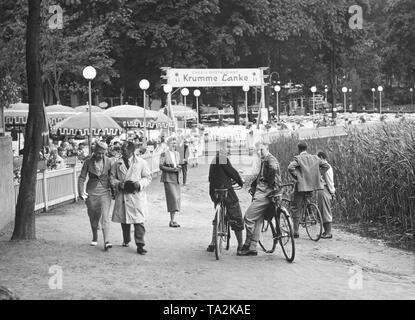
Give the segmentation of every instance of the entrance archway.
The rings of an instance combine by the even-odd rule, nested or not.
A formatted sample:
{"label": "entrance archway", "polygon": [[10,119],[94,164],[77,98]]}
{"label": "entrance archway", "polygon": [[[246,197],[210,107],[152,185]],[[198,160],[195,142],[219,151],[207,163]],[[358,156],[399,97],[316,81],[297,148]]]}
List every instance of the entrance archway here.
{"label": "entrance archway", "polygon": [[[193,88],[216,87],[241,87],[241,91],[243,86],[256,87],[261,87],[260,111],[258,113],[257,127],[261,122],[266,123],[268,119],[268,113],[265,107],[265,85],[266,87],[264,71],[268,69],[267,67],[253,68],[229,69],[192,69],[163,67],[165,68],[161,68],[164,73],[162,79],[173,88]],[[174,115],[171,106],[171,97],[172,93],[171,92],[167,94],[167,102],[169,113],[174,121]]]}

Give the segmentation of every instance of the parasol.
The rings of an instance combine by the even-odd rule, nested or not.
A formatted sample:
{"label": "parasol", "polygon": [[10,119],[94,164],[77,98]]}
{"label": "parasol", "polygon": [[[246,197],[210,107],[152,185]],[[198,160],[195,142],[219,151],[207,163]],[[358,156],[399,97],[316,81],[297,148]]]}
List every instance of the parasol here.
{"label": "parasol", "polygon": [[174,127],[173,121],[165,114],[161,111],[160,111],[156,113],[157,115],[157,119],[155,120],[156,126],[157,127],[161,128],[165,128]]}
{"label": "parasol", "polygon": [[[60,135],[77,136],[75,135],[85,136],[89,135],[89,112],[85,112],[74,115],[68,118],[54,126],[51,131],[55,134]],[[102,134],[108,136],[112,136],[119,135],[122,129],[112,118],[102,113],[91,113],[92,133],[94,135],[98,135]]]}
{"label": "parasol", "polygon": [[[115,106],[104,111],[104,114],[109,116],[115,120],[118,124],[125,128],[140,128],[144,127],[144,108],[138,106],[130,105],[118,105],[120,106]],[[147,127],[150,128],[154,127],[158,116],[158,113],[150,110],[145,111]]]}
{"label": "parasol", "polygon": [[185,120],[197,119],[197,114],[194,110],[189,107],[188,107],[181,105],[171,105],[172,110],[175,117],[184,120],[185,117],[187,119]]}
{"label": "parasol", "polygon": [[17,102],[19,103],[11,104],[10,105],[9,110],[23,110],[28,111],[29,107],[29,104],[27,103]]}
{"label": "parasol", "polygon": [[50,125],[55,125],[60,122],[71,116],[72,116],[78,113],[75,109],[70,107],[58,104],[57,105],[53,105],[46,107],[46,112]]}

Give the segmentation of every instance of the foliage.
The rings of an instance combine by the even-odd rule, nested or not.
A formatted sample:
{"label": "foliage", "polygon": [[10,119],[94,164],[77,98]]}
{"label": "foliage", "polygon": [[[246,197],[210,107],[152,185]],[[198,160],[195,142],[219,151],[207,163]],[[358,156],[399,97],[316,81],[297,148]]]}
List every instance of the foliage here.
{"label": "foliage", "polygon": [[[318,139],[307,141],[310,153],[316,154],[320,150],[324,150],[328,156],[328,161],[333,166],[337,198],[334,208],[336,220],[351,223],[358,223],[365,225],[381,223],[385,227],[386,236],[393,237],[393,242],[399,242],[406,246],[415,246],[415,220],[412,212],[415,208],[415,203],[412,198],[415,192],[415,130],[414,122],[404,120],[394,123],[385,123],[361,129],[349,128],[347,137]],[[287,168],[289,163],[296,154],[298,139],[294,137],[279,137],[271,146],[271,151],[278,159],[282,168]],[[289,180],[288,171],[283,169],[284,180]]]}
{"label": "foliage", "polygon": [[[359,0],[249,0],[245,1],[229,0],[148,0],[132,1],[110,0],[93,0],[61,1],[64,11],[64,30],[48,30],[45,23],[50,16],[47,9],[52,0],[43,0],[42,41],[41,45],[43,78],[48,98],[53,91],[54,100],[68,100],[71,94],[83,95],[86,91],[85,82],[81,75],[82,67],[91,63],[99,70],[94,86],[101,96],[118,96],[121,90],[126,96],[135,97],[139,91],[138,84],[140,79],[147,78],[151,84],[150,95],[155,98],[164,96],[161,88],[160,67],[253,67],[264,66],[278,72],[281,80],[304,84],[305,88],[316,85],[320,88],[327,84],[331,88],[346,86],[353,88],[353,105],[371,103],[371,88],[384,82],[385,92],[392,97],[396,96],[390,87],[397,81],[402,85],[410,85],[415,73],[414,25],[415,9],[412,0],[379,1]],[[25,92],[26,82],[24,66],[24,40],[27,3],[23,0],[4,0],[0,5],[1,30],[0,35],[0,65]],[[222,95],[228,102],[232,96],[234,104],[242,96],[242,92],[228,89],[205,89],[201,98],[214,97],[209,103],[218,104]],[[351,30],[348,25],[348,7],[353,4],[362,5],[364,13],[364,30]],[[342,94],[336,90],[335,95],[339,98]],[[335,66],[331,68],[333,53]]]}
{"label": "foliage", "polygon": [[10,104],[18,102],[19,100],[20,87],[12,80],[11,76],[8,75],[1,78],[0,79],[0,107],[9,107]]}
{"label": "foliage", "polygon": [[388,31],[385,40],[389,43],[384,53],[385,57],[384,69],[390,76],[394,76],[399,80],[403,80],[412,85],[415,83],[415,31],[414,27],[415,23],[415,2],[410,0],[398,0],[390,1],[386,11],[388,15],[387,23]]}

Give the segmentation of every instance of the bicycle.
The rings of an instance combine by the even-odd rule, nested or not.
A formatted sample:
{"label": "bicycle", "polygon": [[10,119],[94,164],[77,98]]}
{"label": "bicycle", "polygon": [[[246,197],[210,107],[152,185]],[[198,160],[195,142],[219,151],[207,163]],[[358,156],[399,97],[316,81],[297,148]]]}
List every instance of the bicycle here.
{"label": "bicycle", "polygon": [[[273,213],[270,217],[265,217],[263,223],[261,230],[261,239],[259,243],[264,252],[269,253],[274,253],[277,243],[279,243],[286,259],[290,263],[294,261],[295,255],[295,244],[291,221],[289,211],[282,205],[283,193],[274,190],[268,197],[271,201],[273,206]],[[282,186],[282,188],[290,186],[293,184],[287,184]]]}
{"label": "bicycle", "polygon": [[[225,249],[229,251],[231,234],[230,229],[230,225],[228,224],[227,213],[225,202],[228,194],[229,189],[215,189],[215,195],[219,201],[216,206],[216,210],[214,224],[214,230],[213,232],[214,236],[215,252],[216,260],[219,260],[223,250],[223,245],[226,241],[226,245]],[[240,190],[242,187],[237,187],[233,183],[233,190]]]}
{"label": "bicycle", "polygon": [[[309,238],[313,241],[318,241],[321,237],[323,229],[322,216],[320,211],[317,206],[312,200],[312,192],[306,193],[303,199],[300,209],[301,214],[300,215],[300,225],[305,228]],[[286,207],[289,207],[292,201],[288,199],[284,199],[282,204]],[[294,184],[291,185],[294,186]]]}

